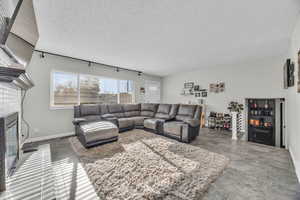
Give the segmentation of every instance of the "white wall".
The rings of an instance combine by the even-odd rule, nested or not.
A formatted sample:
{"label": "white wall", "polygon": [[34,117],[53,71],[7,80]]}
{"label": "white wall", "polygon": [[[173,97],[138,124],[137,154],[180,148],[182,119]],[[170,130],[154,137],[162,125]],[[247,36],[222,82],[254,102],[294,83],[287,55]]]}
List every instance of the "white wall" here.
{"label": "white wall", "polygon": [[92,64],[92,67],[88,67],[88,63],[75,60],[46,54],[44,59],[40,58],[40,53],[35,52],[31,61],[31,62],[27,68],[27,73],[28,71],[36,86],[28,91],[24,104],[24,110],[25,118],[29,123],[31,127],[30,132],[31,138],[38,137],[45,137],[73,132],[73,127],[72,123],[73,115],[73,109],[51,110],[49,106],[50,104],[50,74],[52,70],[57,70],[87,74],[104,76],[121,79],[129,80],[133,80],[135,84],[135,98],[136,102],[143,102],[144,98],[139,93],[139,88],[144,85],[145,80],[161,81],[160,77],[151,76],[147,75],[137,76],[137,73],[124,71],[116,72],[115,70],[99,65]]}
{"label": "white wall", "polygon": [[[300,93],[297,93],[297,84],[295,84],[295,86],[288,89],[287,93],[287,126],[288,136],[289,150],[292,156],[298,177],[299,181],[300,179],[300,125],[299,121],[300,119]],[[299,82],[298,76],[298,72],[299,68],[298,67],[297,54],[300,49],[300,17],[298,17],[298,22],[293,33],[291,42],[290,57],[295,63],[295,83]]]}
{"label": "white wall", "polygon": [[196,83],[194,84],[199,84],[201,88],[208,89],[210,83],[225,82],[225,92],[221,93],[208,93],[208,97],[206,98],[207,111],[228,112],[227,108],[229,101],[237,101],[241,103],[245,102],[245,98],[273,98],[284,97],[283,82],[283,71],[284,57],[280,58],[271,58],[264,60],[239,64],[230,66],[217,66],[213,68],[208,68],[195,71],[177,74],[163,78],[163,97],[161,101],[171,103],[189,103],[189,101],[196,102],[197,104],[197,99],[193,96],[184,96],[180,95],[182,89],[185,81],[191,81]]}

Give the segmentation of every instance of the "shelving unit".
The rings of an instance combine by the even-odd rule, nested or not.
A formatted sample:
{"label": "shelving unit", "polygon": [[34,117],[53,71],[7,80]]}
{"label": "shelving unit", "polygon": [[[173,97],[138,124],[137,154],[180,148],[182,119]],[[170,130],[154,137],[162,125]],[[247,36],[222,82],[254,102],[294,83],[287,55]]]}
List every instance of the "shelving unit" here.
{"label": "shelving unit", "polygon": [[268,145],[275,146],[279,142],[275,140],[278,140],[278,132],[276,129],[276,116],[278,117],[279,116],[277,112],[276,99],[248,99],[248,139],[249,141]]}

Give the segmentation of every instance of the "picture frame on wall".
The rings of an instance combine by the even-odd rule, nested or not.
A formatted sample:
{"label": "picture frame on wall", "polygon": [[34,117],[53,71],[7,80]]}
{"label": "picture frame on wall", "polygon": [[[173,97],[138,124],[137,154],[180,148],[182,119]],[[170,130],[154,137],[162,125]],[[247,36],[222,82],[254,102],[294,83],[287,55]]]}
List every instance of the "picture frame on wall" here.
{"label": "picture frame on wall", "polygon": [[295,65],[294,62],[291,62],[288,69],[289,76],[288,77],[288,87],[293,87],[295,85],[295,81],[293,80],[295,80],[294,73],[295,69]]}
{"label": "picture frame on wall", "polygon": [[284,89],[287,89],[289,87],[293,87],[295,84],[295,78],[294,76],[295,66],[294,62],[291,61],[291,59],[287,59],[284,65],[283,71],[284,75],[283,73],[284,81]]}
{"label": "picture frame on wall", "polygon": [[210,84],[209,85],[209,91],[212,93],[217,93],[218,91],[218,84],[212,83]]}
{"label": "picture frame on wall", "polygon": [[207,91],[202,91],[201,96],[203,97],[207,97]]}
{"label": "picture frame on wall", "polygon": [[140,87],[140,94],[145,94],[145,88],[144,87]]}
{"label": "picture frame on wall", "polygon": [[224,92],[225,90],[225,84],[226,83],[222,82],[220,83],[219,84],[219,92]]}
{"label": "picture frame on wall", "polygon": [[194,87],[194,91],[200,91],[200,86],[199,85],[195,85]]}
{"label": "picture frame on wall", "polygon": [[194,82],[187,82],[185,83],[184,84],[184,88],[187,89],[195,87],[194,86]]}

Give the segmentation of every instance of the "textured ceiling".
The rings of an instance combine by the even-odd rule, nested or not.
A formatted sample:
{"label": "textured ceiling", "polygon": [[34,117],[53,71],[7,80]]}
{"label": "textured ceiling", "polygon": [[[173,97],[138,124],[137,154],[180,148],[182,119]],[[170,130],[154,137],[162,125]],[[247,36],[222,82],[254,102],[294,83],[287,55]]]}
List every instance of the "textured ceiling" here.
{"label": "textured ceiling", "polygon": [[34,0],[40,37],[36,48],[70,56],[97,61],[103,63],[141,71],[152,74],[163,76],[184,71],[223,65],[274,56],[284,55],[288,50],[290,38],[300,7],[299,0],[251,0],[246,1],[236,0],[221,1],[217,0],[135,0],[126,1],[122,0],[91,0],[87,1],[77,0]]}

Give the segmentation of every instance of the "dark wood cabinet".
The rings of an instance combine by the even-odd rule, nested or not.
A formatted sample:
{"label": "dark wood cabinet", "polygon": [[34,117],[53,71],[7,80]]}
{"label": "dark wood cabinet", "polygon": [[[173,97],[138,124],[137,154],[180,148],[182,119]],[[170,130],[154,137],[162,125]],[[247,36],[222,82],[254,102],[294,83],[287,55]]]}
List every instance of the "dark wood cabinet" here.
{"label": "dark wood cabinet", "polygon": [[275,120],[276,112],[275,99],[249,99],[248,102],[248,139],[249,141],[263,144],[275,146],[275,141],[276,127]]}

